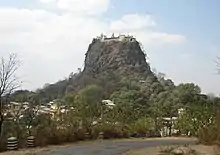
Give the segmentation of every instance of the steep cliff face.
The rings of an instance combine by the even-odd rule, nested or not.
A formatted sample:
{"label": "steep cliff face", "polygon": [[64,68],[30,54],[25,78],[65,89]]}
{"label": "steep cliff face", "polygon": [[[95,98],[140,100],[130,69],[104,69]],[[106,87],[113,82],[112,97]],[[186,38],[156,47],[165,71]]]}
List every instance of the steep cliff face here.
{"label": "steep cliff face", "polygon": [[150,67],[146,61],[145,55],[137,41],[131,41],[133,42],[128,41],[124,42],[120,41],[109,41],[103,42],[98,40],[94,40],[89,46],[85,59],[85,68],[84,66],[83,74],[90,75],[96,77],[97,77],[101,74],[107,71],[114,72],[118,74],[125,75],[131,77],[135,76],[140,78],[140,80],[144,80],[149,76],[153,77],[153,73],[151,72]]}

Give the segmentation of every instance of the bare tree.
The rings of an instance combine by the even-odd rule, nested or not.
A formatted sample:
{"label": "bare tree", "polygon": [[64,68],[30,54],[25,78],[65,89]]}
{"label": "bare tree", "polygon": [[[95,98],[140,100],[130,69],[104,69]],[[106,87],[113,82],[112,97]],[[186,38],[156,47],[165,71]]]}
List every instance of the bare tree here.
{"label": "bare tree", "polygon": [[2,131],[2,126],[4,119],[4,106],[5,98],[6,98],[16,89],[20,86],[20,83],[17,76],[16,77],[16,72],[18,69],[20,65],[20,61],[18,59],[17,54],[13,53],[8,55],[10,56],[7,58],[1,57],[0,60],[0,136]]}

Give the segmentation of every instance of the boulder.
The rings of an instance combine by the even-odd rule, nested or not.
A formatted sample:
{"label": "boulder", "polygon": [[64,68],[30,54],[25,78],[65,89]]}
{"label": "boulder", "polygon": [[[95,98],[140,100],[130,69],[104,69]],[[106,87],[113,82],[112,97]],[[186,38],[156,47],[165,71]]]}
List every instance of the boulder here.
{"label": "boulder", "polygon": [[189,155],[193,153],[195,151],[193,150],[189,147],[178,147],[173,150],[171,152],[172,155]]}

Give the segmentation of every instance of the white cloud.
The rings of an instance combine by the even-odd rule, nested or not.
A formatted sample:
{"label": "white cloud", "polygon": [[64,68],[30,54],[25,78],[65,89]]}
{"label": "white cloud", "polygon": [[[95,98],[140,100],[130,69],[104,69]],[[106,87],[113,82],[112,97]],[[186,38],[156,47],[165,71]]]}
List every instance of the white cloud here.
{"label": "white cloud", "polygon": [[152,32],[151,35],[152,39],[155,39],[155,41],[159,40],[166,43],[181,43],[185,41],[185,36],[176,34],[161,33],[157,32]]}
{"label": "white cloud", "polygon": [[[23,65],[19,73],[23,78],[26,83],[24,83],[24,87],[31,88],[37,88],[48,82],[54,82],[61,78],[68,75],[71,72],[82,66],[84,58],[84,55],[93,37],[95,37],[103,32],[106,33],[116,32],[121,33],[125,30],[129,32],[146,45],[152,43],[156,44],[161,43],[178,43],[184,40],[184,36],[156,32],[147,28],[156,24],[152,17],[148,15],[131,14],[125,15],[120,19],[116,21],[112,21],[109,23],[96,16],[85,16],[85,14],[75,13],[76,12],[85,11],[87,14],[100,15],[106,11],[109,5],[109,0],[67,0],[59,0],[55,3],[61,8],[69,10],[60,14],[53,13],[46,10],[35,10],[11,8],[0,8],[0,34],[1,32],[0,40],[0,54],[14,51],[18,52],[23,62]],[[45,2],[56,2],[51,0],[40,0]]]}
{"label": "white cloud", "polygon": [[90,14],[98,14],[106,12],[108,8],[109,4],[109,0],[58,0],[58,3],[57,3],[60,8],[69,10],[75,12],[85,13]]}
{"label": "white cloud", "polygon": [[84,15],[99,15],[107,11],[109,6],[109,0],[40,0],[40,2],[45,3],[53,3],[60,9],[67,10],[73,12],[77,14]]}
{"label": "white cloud", "polygon": [[155,26],[156,24],[152,17],[153,16],[148,15],[132,14],[127,14],[129,15],[124,15],[122,18],[111,23],[110,27],[112,30],[121,31],[130,31],[143,29],[147,27]]}
{"label": "white cloud", "polygon": [[129,15],[124,15],[121,19],[114,21],[110,24],[110,28],[113,32],[124,33],[128,33],[133,35],[137,37],[142,42],[146,45],[148,45],[152,46],[156,44],[157,45],[161,43],[182,43],[185,41],[185,37],[181,35],[177,34],[170,34],[163,32],[158,32],[151,29],[154,28],[155,30],[156,22],[151,15],[141,14],[127,14]]}
{"label": "white cloud", "polygon": [[40,0],[40,2],[45,3],[55,2],[55,0]]}

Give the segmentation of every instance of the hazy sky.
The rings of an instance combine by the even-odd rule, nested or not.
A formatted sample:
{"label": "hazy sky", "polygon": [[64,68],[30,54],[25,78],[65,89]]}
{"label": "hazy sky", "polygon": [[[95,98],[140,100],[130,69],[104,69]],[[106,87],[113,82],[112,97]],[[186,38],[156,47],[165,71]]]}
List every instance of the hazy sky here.
{"label": "hazy sky", "polygon": [[19,70],[19,75],[24,82],[22,88],[35,89],[42,86],[46,83],[52,83],[67,76],[72,72],[83,66],[85,53],[92,38],[104,33],[109,35],[113,32],[117,33],[131,34],[137,38],[143,45],[148,55],[151,67],[166,74],[168,78],[172,78],[176,84],[183,82],[193,82],[201,86],[203,92],[220,94],[220,75],[216,75],[216,67],[214,61],[220,53],[219,49],[220,33],[219,29],[220,25],[220,0],[0,0],[0,56],[6,56],[10,52],[17,52],[22,62],[22,66]]}

